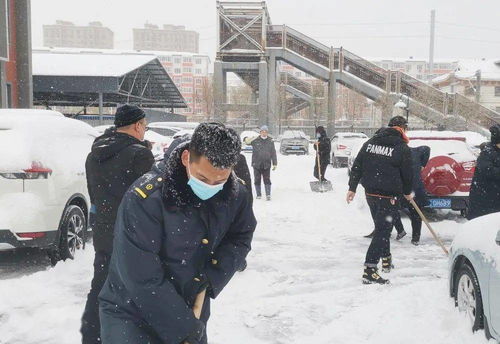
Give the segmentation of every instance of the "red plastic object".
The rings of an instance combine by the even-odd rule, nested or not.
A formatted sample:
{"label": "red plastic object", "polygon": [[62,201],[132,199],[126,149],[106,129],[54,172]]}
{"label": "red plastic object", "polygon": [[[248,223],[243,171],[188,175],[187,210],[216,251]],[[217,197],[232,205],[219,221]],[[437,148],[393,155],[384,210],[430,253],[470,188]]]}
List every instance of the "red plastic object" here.
{"label": "red plastic object", "polygon": [[426,189],[429,194],[439,196],[445,196],[454,193],[461,187],[463,175],[465,171],[464,167],[453,159],[447,156],[436,156],[429,160],[427,165],[422,171],[421,175]]}

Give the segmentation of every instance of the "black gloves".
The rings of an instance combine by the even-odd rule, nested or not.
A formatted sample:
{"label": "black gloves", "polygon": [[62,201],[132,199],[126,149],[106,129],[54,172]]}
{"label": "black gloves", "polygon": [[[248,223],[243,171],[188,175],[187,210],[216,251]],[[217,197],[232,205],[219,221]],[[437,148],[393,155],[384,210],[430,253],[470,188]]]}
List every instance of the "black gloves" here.
{"label": "black gloves", "polygon": [[181,344],[200,344],[203,337],[204,337],[205,331],[205,324],[200,320],[196,320],[196,326],[194,330]]}

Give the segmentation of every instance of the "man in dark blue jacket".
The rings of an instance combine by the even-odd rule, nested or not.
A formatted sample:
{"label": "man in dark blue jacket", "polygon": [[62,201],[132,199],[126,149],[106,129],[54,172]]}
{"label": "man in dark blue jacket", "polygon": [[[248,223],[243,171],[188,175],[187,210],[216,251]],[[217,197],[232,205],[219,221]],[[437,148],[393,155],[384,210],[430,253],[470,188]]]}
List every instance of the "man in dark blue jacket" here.
{"label": "man in dark blue jacket", "polygon": [[[210,124],[202,123],[195,131],[190,142],[182,144],[175,150],[166,162],[166,168],[164,172],[156,167],[133,184],[124,197],[119,209],[115,230],[114,252],[111,261],[108,279],[100,295],[100,312],[103,343],[155,343],[178,344],[186,342],[190,344],[207,343],[207,337],[204,329],[210,314],[210,297],[215,298],[243,264],[249,251],[256,222],[246,189],[233,174],[232,170],[239,157],[241,146],[237,133],[221,124]],[[200,320],[196,318],[192,309],[196,296],[204,290],[207,292]]]}
{"label": "man in dark blue jacket", "polygon": [[390,282],[378,274],[377,264],[382,260],[382,271],[389,272],[393,267],[390,249],[390,235],[393,225],[393,217],[398,208],[398,196],[402,194],[408,199],[412,199],[412,169],[410,148],[406,145],[409,141],[405,133],[407,129],[407,120],[401,116],[396,116],[390,120],[389,127],[380,131],[363,145],[356,158],[352,168],[349,183],[349,191],[347,195],[347,202],[350,203],[354,198],[358,184],[361,182],[365,189],[367,201],[374,218],[375,228],[374,235],[366,256],[362,283],[369,284],[373,283],[386,284]]}

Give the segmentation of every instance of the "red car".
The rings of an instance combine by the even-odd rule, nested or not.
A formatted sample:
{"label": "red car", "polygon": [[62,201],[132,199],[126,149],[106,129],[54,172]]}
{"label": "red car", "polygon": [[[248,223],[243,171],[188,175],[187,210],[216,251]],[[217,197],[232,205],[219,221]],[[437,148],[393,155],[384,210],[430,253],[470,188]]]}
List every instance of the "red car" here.
{"label": "red car", "polygon": [[409,147],[428,146],[431,148],[430,157],[428,163],[422,171],[421,174],[429,200],[428,207],[436,209],[449,209],[460,211],[464,215],[468,207],[468,203],[469,193],[476,164],[476,156],[466,143],[466,139],[462,137],[428,136],[410,136]]}

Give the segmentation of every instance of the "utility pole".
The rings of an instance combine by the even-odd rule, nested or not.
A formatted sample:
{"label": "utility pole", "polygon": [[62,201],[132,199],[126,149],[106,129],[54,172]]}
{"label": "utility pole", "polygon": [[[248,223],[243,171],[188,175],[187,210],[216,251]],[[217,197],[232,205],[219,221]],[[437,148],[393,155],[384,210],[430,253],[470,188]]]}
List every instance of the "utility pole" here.
{"label": "utility pole", "polygon": [[430,41],[429,58],[429,62],[428,79],[429,83],[432,80],[434,68],[434,51],[435,31],[435,10],[431,10],[430,32]]}
{"label": "utility pole", "polygon": [[481,83],[481,70],[477,70],[475,74],[476,78],[476,86],[475,99],[478,104],[480,101]]}

